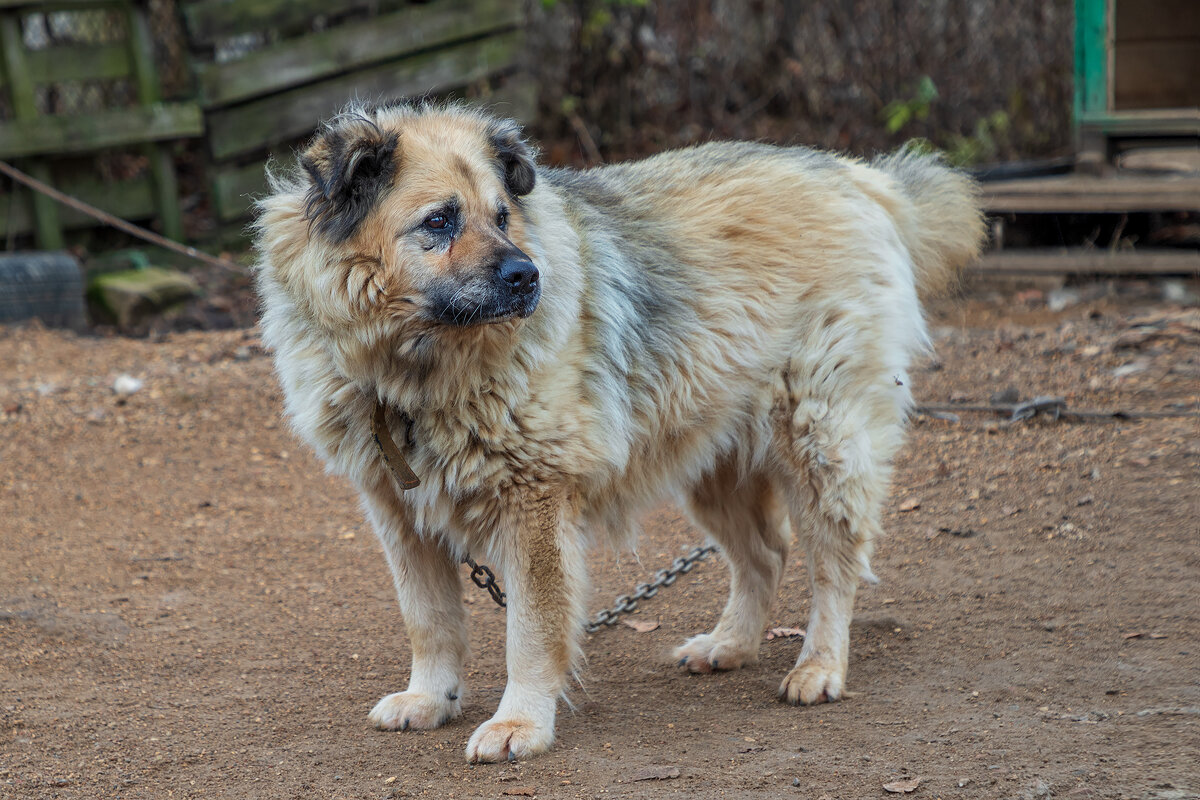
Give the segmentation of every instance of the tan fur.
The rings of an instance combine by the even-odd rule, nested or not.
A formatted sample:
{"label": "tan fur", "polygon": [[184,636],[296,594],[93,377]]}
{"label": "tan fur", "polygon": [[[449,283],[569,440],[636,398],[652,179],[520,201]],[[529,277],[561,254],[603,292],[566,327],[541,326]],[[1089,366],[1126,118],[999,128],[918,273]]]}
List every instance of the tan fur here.
{"label": "tan fur", "polygon": [[[684,642],[675,655],[688,670],[701,672],[752,664],[793,534],[805,545],[814,601],[807,640],[779,693],[792,704],[839,699],[847,667],[848,629],[857,579],[864,574],[911,399],[907,365],[928,344],[917,293],[938,290],[978,251],[983,231],[971,183],[927,157],[904,153],[869,164],[805,150],[736,143],[713,144],[584,173],[537,169],[516,125],[462,107],[352,108],[321,131],[301,157],[308,174],[276,175],[257,222],[264,337],[274,349],[288,416],[334,470],[355,482],[390,563],[414,652],[409,689],[380,700],[370,718],[382,728],[433,727],[461,713],[467,635],[454,562],[466,553],[494,562],[508,591],[508,685],[496,714],[470,737],[468,758],[489,761],[538,753],[552,744],[556,700],[578,658],[586,581],[583,553],[595,540],[629,541],[636,514],[665,496],[681,498],[695,522],[721,546],[734,576],[729,600],[714,631]],[[386,404],[397,444],[423,483],[405,494],[391,483],[369,438],[369,417],[377,398]],[[525,256],[538,269],[537,295],[502,275]],[[455,223],[450,237],[432,227],[447,208]]]}

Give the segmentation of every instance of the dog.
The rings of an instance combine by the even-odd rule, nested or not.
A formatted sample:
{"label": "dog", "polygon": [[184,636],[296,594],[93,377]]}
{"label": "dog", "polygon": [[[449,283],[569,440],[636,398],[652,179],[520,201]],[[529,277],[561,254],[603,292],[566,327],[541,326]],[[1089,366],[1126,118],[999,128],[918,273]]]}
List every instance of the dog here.
{"label": "dog", "polygon": [[869,559],[912,399],[908,365],[930,345],[919,297],[943,290],[980,251],[984,231],[975,184],[934,157],[906,149],[871,161],[764,143],[711,143],[584,171],[541,167],[519,124],[464,105],[353,105],[321,127],[290,170],[273,169],[254,224],[264,341],[272,348],[289,421],[334,471],[353,482],[390,567],[413,654],[408,688],[380,699],[368,717],[379,729],[431,729],[461,715],[468,641],[458,564],[467,555],[495,564],[507,590],[507,684],[495,715],[471,734],[465,754],[472,763],[525,758],[552,746],[557,703],[579,661],[589,544],[626,537],[640,511],[673,497],[721,551],[731,572],[730,596],[714,629],[683,642],[674,657],[690,673],[735,669],[754,662],[793,534],[804,546],[812,596],[807,638],[778,695],[791,705],[834,701],[843,696],[853,601],[860,578],[871,578]]}

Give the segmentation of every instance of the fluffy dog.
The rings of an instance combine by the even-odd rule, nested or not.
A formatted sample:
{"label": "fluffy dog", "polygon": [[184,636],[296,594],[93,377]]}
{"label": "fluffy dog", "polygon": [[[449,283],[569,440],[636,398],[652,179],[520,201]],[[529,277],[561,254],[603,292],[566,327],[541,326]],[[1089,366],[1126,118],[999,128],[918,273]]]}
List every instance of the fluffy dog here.
{"label": "fluffy dog", "polygon": [[496,564],[507,591],[507,685],[495,715],[472,734],[465,754],[473,762],[530,756],[552,745],[557,700],[578,657],[586,583],[584,552],[595,539],[626,536],[637,513],[666,496],[677,498],[700,529],[719,545],[732,573],[730,596],[716,627],[677,648],[678,664],[693,672],[733,669],[754,661],[793,533],[803,543],[813,599],[808,633],[794,668],[783,679],[779,697],[795,705],[837,700],[843,694],[852,606],[859,577],[870,577],[869,557],[911,402],[908,364],[929,344],[918,296],[942,288],[978,252],[984,232],[973,183],[931,157],[905,151],[868,163],[809,150],[748,143],[713,143],[583,172],[540,167],[518,124],[460,106],[352,107],[323,127],[300,155],[301,170],[273,176],[256,223],[264,339],[273,349],[290,421],[333,470],[355,483],[391,569],[413,653],[408,689],[379,700],[369,717],[381,729],[433,729],[461,714],[468,642],[458,565],[465,553]]}

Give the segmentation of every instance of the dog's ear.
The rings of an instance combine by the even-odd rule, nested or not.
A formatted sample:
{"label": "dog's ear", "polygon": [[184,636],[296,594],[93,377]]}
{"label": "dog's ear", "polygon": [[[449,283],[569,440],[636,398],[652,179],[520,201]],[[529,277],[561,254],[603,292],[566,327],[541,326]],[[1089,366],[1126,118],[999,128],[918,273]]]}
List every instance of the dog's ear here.
{"label": "dog's ear", "polygon": [[507,190],[514,198],[528,194],[534,187],[536,179],[533,150],[523,137],[523,131],[517,122],[505,119],[493,122],[489,130],[489,141],[493,148],[499,161]]}
{"label": "dog's ear", "polygon": [[377,202],[380,195],[391,183],[395,169],[394,155],[398,144],[398,134],[386,132],[363,115],[336,120],[314,138],[299,156],[299,161],[314,182],[307,196],[306,215],[319,232],[337,242],[343,242],[353,234]]}

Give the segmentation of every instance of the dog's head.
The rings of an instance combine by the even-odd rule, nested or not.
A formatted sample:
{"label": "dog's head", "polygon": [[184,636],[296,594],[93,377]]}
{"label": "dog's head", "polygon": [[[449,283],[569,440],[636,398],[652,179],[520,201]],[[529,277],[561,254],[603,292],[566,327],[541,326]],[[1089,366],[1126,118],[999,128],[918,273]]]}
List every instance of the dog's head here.
{"label": "dog's head", "polygon": [[541,294],[541,275],[524,244],[527,223],[520,199],[534,190],[534,157],[517,124],[460,107],[397,106],[349,109],[327,124],[300,153],[298,183],[277,182],[275,194],[261,203],[260,242],[273,277],[314,322],[328,329],[374,323],[411,330],[454,329],[529,317],[536,310]]}

